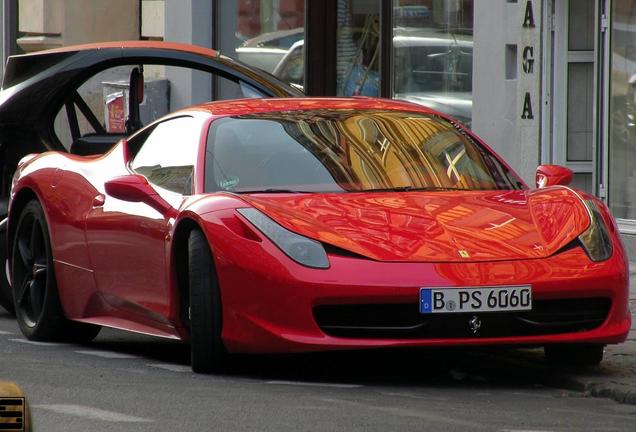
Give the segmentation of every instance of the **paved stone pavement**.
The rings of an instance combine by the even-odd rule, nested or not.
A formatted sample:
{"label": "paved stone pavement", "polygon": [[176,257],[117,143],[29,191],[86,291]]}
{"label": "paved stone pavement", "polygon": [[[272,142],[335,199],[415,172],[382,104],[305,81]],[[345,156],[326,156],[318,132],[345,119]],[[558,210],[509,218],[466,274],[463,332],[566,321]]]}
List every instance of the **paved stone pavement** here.
{"label": "paved stone pavement", "polygon": [[600,367],[596,369],[570,370],[563,370],[554,376],[555,384],[559,387],[582,391],[591,396],[610,398],[623,403],[636,404],[636,262],[630,262],[630,305],[633,318],[631,331],[626,342],[618,345],[611,345],[606,348],[605,357]]}

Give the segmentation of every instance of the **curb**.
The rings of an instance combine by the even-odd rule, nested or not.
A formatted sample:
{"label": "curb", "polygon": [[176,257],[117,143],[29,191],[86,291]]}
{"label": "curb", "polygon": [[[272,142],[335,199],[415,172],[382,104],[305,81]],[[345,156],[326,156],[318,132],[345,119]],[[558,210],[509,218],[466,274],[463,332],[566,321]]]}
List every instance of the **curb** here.
{"label": "curb", "polygon": [[[599,369],[584,369],[567,371],[563,369],[551,370],[545,377],[544,384],[550,387],[582,393],[586,397],[606,398],[624,404],[636,405],[636,375],[629,362],[622,360],[609,361],[605,368],[601,365]],[[621,352],[620,356],[632,356]]]}
{"label": "curb", "polygon": [[620,403],[636,405],[636,391],[629,389],[623,389],[618,387],[606,386],[600,383],[586,383],[584,394],[596,397],[608,398],[616,401]]}
{"label": "curb", "polygon": [[610,361],[608,365],[595,368],[578,367],[570,370],[562,366],[551,366],[543,360],[543,353],[536,350],[536,353],[526,356],[493,356],[493,360],[501,361],[503,365],[513,369],[525,370],[526,375],[536,384],[555,389],[580,393],[585,397],[604,398],[623,404],[636,405],[636,385],[629,385],[636,380],[636,374],[633,370],[628,374],[624,374],[626,363],[619,361]]}
{"label": "curb", "polygon": [[605,383],[590,381],[586,381],[571,377],[551,377],[549,386],[555,388],[579,392],[584,394],[585,397],[605,398],[613,400],[619,403],[636,405],[636,391],[623,385],[609,385]]}

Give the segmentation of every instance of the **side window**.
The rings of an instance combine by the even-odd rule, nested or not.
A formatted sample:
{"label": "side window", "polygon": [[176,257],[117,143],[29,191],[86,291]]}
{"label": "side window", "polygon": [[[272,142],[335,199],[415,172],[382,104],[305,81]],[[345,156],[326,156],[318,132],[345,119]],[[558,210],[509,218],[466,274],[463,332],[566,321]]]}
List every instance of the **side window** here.
{"label": "side window", "polygon": [[193,175],[199,147],[201,129],[200,123],[191,117],[178,117],[166,121],[154,127],[137,153],[131,165],[133,171],[146,177],[150,183],[161,188],[184,195],[190,195],[193,191]]}

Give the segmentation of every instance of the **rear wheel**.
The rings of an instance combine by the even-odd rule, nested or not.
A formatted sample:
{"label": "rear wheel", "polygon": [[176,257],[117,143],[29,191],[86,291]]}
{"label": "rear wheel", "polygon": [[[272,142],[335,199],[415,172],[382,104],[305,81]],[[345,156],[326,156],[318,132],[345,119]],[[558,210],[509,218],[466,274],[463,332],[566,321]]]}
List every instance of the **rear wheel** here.
{"label": "rear wheel", "polygon": [[544,348],[545,355],[549,363],[564,366],[596,366],[600,364],[603,358],[604,352],[604,345],[600,344],[557,344],[553,345],[546,345]]}
{"label": "rear wheel", "polygon": [[12,251],[12,278],[13,298],[17,321],[23,334],[30,340],[62,340],[86,342],[95,338],[102,327],[69,321],[65,318],[59,299],[55,276],[48,228],[42,207],[36,199],[28,203],[21,212],[16,229]]}
{"label": "rear wheel", "polygon": [[189,316],[191,355],[191,364],[194,372],[203,373],[213,373],[223,371],[227,363],[227,353],[221,339],[222,317],[221,297],[214,263],[208,242],[201,230],[193,230],[190,234],[188,241]]}

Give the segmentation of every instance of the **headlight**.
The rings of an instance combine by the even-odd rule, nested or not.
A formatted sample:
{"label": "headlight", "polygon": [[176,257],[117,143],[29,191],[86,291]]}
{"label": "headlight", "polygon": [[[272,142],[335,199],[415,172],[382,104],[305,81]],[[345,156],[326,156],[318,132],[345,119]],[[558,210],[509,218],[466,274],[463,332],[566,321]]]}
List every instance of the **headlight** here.
{"label": "headlight", "polygon": [[330,264],[325,250],[320,242],[305,237],[295,233],[283,227],[258,210],[253,208],[241,208],[236,210],[247,219],[288,256],[295,261],[307,267],[323,269],[329,268]]}
{"label": "headlight", "polygon": [[578,237],[591,260],[597,262],[606,260],[610,258],[613,251],[612,242],[599,210],[595,202],[591,200],[583,200],[590,216],[590,225],[586,231]]}

